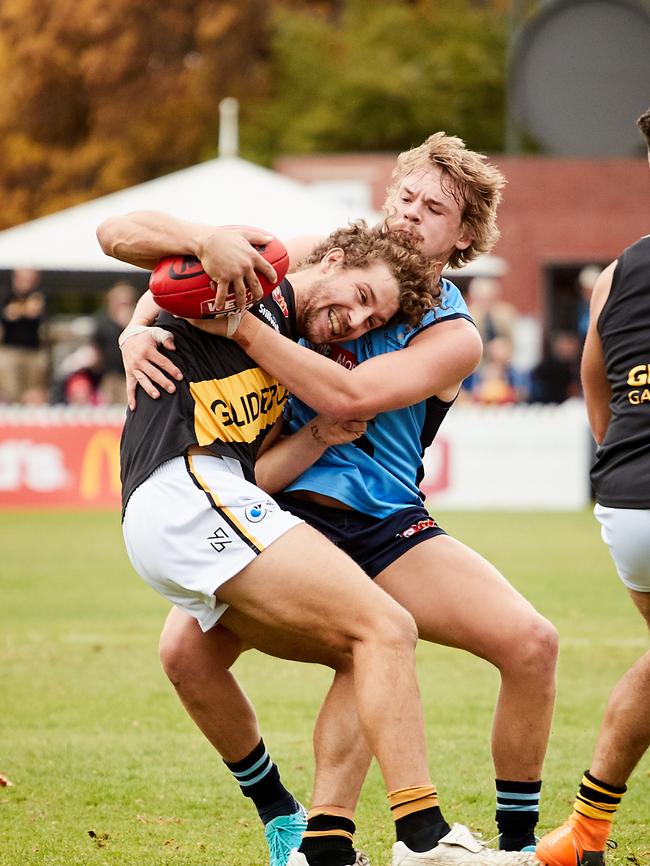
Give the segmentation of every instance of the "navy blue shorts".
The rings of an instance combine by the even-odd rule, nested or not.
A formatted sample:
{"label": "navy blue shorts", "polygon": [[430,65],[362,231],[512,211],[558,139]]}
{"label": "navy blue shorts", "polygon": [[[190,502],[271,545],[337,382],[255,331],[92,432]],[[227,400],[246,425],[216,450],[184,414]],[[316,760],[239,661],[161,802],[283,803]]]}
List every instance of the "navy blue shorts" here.
{"label": "navy blue shorts", "polygon": [[324,535],[347,554],[372,578],[376,576],[413,546],[430,538],[446,534],[422,505],[405,508],[384,519],[377,518],[355,511],[325,506],[287,494],[282,493],[273,497],[284,509],[301,518]]}

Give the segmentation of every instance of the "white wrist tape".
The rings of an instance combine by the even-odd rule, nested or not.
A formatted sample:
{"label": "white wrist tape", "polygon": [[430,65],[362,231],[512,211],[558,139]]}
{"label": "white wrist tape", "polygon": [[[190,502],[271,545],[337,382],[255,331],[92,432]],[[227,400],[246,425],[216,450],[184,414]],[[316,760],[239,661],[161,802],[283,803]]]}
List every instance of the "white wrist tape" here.
{"label": "white wrist tape", "polygon": [[142,333],[149,332],[157,344],[164,342],[164,340],[173,336],[170,332],[158,326],[133,325],[126,328],[118,337],[118,346],[122,349],[123,343],[131,337]]}
{"label": "white wrist tape", "polygon": [[238,327],[242,319],[243,311],[239,310],[238,311],[227,314],[227,320],[226,337],[231,338],[234,334]]}

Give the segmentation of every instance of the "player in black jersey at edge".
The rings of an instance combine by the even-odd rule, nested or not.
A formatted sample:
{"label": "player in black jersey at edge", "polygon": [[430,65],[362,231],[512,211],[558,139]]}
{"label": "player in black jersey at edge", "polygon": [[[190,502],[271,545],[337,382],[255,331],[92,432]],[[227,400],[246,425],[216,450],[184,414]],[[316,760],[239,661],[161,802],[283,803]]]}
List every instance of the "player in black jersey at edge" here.
{"label": "player in black jersey at edge", "polygon": [[[328,664],[340,671],[352,667],[359,717],[382,770],[391,806],[404,815],[414,811],[434,823],[439,809],[427,765],[423,718],[415,673],[416,626],[411,615],[372,583],[353,561],[308,525],[284,511],[250,480],[256,453],[282,410],[282,387],[233,344],[184,322],[164,321],[175,334],[176,359],[185,375],[174,394],[165,393],[158,402],[142,396],[137,411],[128,415],[123,436],[124,537],[134,569],[162,595],[197,619],[205,631],[219,621],[243,640],[274,655]],[[412,240],[399,243],[383,230],[357,226],[335,233],[322,260],[290,275],[272,301],[263,302],[277,326],[319,342],[338,338],[354,338],[389,320],[399,309],[415,322],[434,301],[440,269],[417,252]],[[263,748],[254,772],[265,771],[267,784],[283,792],[277,771]],[[156,262],[155,249],[135,251],[130,260],[143,264]],[[101,226],[98,235],[105,251],[116,251]],[[223,235],[224,261],[235,241]],[[250,774],[230,767],[244,785]],[[278,815],[286,815],[287,804],[277,801]]]}
{"label": "player in black jersey at edge", "polygon": [[[590,307],[590,322],[583,355],[581,373],[590,426],[598,447],[591,476],[596,498],[595,513],[620,578],[645,621],[650,627],[650,235],[646,235],[629,247],[603,271],[595,285]],[[546,866],[603,866],[608,837],[630,775],[650,745],[650,651],[646,652],[620,679],[609,699],[590,767],[581,780],[572,814],[565,824],[543,837],[537,848],[537,857]],[[646,140],[650,164],[650,108],[636,121]]]}

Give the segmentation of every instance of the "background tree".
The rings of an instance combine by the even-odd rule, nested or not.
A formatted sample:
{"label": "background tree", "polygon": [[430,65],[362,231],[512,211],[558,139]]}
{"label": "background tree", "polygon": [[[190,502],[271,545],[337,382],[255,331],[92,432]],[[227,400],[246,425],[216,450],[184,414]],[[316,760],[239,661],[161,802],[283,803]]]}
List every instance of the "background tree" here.
{"label": "background tree", "polygon": [[506,3],[469,0],[382,0],[349,0],[343,3],[317,4],[281,3],[274,18],[271,70],[272,96],[250,111],[251,123],[244,127],[242,139],[251,156],[259,159],[271,153],[326,151],[400,150],[411,146],[439,128],[462,136],[471,147],[497,152],[503,146],[507,28]]}
{"label": "background tree", "polygon": [[216,155],[219,100],[228,94],[240,99],[242,155],[268,165],[277,154],[290,152],[396,150],[413,145],[438,128],[459,134],[473,147],[491,151],[502,148],[507,0],[281,0],[112,0],[3,0],[0,11],[0,190],[3,202],[0,229],[164,174]]}
{"label": "background tree", "polygon": [[217,104],[228,93],[245,101],[248,93],[257,89],[267,53],[267,4],[262,0],[249,0],[245,3],[184,0],[161,3],[149,0],[67,0],[4,0],[0,12],[0,75],[5,85],[0,96],[0,192],[3,202],[1,228],[157,176],[201,160],[212,153],[217,135]]}

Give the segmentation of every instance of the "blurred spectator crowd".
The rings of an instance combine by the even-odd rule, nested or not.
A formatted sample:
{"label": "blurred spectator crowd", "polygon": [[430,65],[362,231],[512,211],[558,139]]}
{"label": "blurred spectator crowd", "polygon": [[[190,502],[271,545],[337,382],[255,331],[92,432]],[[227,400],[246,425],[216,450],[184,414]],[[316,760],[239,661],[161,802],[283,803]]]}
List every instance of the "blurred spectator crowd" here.
{"label": "blurred spectator crowd", "polygon": [[582,269],[577,277],[580,299],[575,330],[554,330],[542,337],[538,322],[531,328],[530,318],[521,316],[515,307],[502,299],[500,279],[495,277],[474,277],[468,284],[466,301],[484,344],[483,359],[478,369],[464,382],[460,397],[461,401],[492,405],[523,403],[559,404],[572,397],[581,397],[580,360],[589,318],[589,302],[600,268],[590,265]]}
{"label": "blurred spectator crowd", "polygon": [[119,281],[105,293],[101,309],[93,315],[65,319],[48,317],[46,286],[41,286],[41,274],[32,268],[19,268],[12,272],[9,285],[0,295],[0,403],[29,405],[66,404],[81,406],[117,405],[126,403],[124,370],[117,342],[118,336],[130,319],[137,299],[136,289],[129,282]]}
{"label": "blurred spectator crowd", "polygon": [[[65,404],[80,406],[118,405],[125,403],[125,379],[117,338],[131,317],[139,293],[131,283],[120,279],[105,293],[101,308],[92,316],[48,318],[47,291],[41,284],[41,273],[31,268],[19,268],[12,272],[9,286],[0,292],[0,404],[17,403],[27,405]],[[576,329],[553,331],[542,339],[539,324],[521,315],[513,305],[502,298],[500,278],[477,276],[469,281],[466,292],[468,306],[484,343],[483,359],[478,369],[465,381],[459,398],[461,402],[491,405],[506,405],[518,403],[561,403],[569,398],[581,395],[579,370],[580,358],[588,321],[589,300],[600,269],[587,265],[578,276],[579,305]]]}

